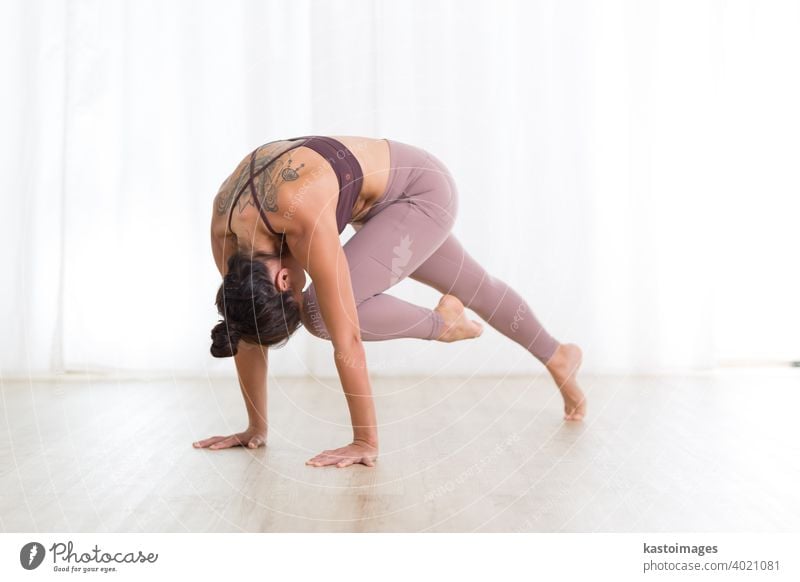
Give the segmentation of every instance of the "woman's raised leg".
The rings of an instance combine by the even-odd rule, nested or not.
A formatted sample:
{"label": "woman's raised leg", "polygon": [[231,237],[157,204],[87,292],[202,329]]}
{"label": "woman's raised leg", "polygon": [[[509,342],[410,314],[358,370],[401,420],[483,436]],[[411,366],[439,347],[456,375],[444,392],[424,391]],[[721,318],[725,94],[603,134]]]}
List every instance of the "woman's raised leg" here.
{"label": "woman's raised leg", "polygon": [[[413,338],[448,341],[480,335],[481,325],[464,318],[462,310],[454,309],[451,301],[444,300],[436,310],[418,306],[384,292],[409,275],[428,259],[447,237],[454,219],[453,204],[444,192],[438,201],[432,193],[425,199],[404,200],[390,205],[363,224],[343,247],[348,263],[363,341],[377,341],[402,338]],[[303,322],[308,331],[318,337],[328,339],[327,331],[320,315],[313,283],[303,294]]]}
{"label": "woman's raised leg", "polygon": [[581,363],[582,356],[580,348],[573,344],[561,344],[545,329],[528,304],[516,291],[501,280],[489,274],[462,246],[454,235],[450,234],[434,253],[409,276],[413,279],[426,284],[445,294],[454,296],[499,332],[519,344],[544,364],[553,377],[565,401],[565,419],[580,420],[585,415],[586,403],[575,376]]}

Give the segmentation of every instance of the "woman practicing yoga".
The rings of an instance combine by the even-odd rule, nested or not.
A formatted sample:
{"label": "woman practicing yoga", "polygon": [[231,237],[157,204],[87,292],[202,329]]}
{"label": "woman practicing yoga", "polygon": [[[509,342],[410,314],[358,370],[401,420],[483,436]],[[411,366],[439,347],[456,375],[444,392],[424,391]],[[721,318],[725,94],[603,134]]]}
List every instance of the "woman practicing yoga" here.
{"label": "woman practicing yoga", "polygon": [[[498,278],[492,277],[466,252],[451,232],[458,206],[457,188],[448,170],[437,157],[417,147],[393,140],[352,137],[305,136],[264,144],[243,159],[215,196],[211,230],[212,253],[223,279],[215,301],[222,320],[213,328],[211,352],[215,357],[234,357],[249,420],[246,431],[228,436],[216,436],[194,443],[194,447],[218,449],[239,445],[255,448],[267,442],[266,384],[268,347],[285,342],[302,323],[311,334],[332,341],[335,364],[349,406],[354,440],[344,447],[324,451],[306,462],[311,466],[359,464],[373,466],[378,453],[377,422],[362,341],[414,338],[451,342],[480,336],[483,325],[466,317],[465,305],[502,334],[519,344],[546,366],[564,399],[565,420],[582,420],[586,414],[586,402],[575,377],[582,360],[578,345],[558,343],[544,328],[521,296]],[[444,295],[434,309],[413,305],[385,292],[407,276],[436,289]],[[357,232],[342,247],[338,236],[350,222]],[[312,282],[304,292],[307,271]]]}

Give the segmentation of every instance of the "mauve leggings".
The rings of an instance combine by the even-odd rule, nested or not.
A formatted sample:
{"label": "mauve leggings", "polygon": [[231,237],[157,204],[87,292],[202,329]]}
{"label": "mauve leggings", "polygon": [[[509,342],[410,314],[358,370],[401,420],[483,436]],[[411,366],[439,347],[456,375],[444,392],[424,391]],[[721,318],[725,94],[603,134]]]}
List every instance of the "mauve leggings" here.
{"label": "mauve leggings", "polygon": [[[443,163],[433,155],[418,147],[387,139],[390,149],[391,169],[385,194],[370,210],[360,225],[353,225],[358,230],[343,246],[348,261],[363,341],[376,341],[402,338],[436,339],[443,330],[442,316],[431,309],[409,303],[384,292],[407,276],[457,298],[499,332],[521,345],[544,364],[552,356],[559,344],[543,327],[523,298],[504,282],[488,274],[463,248],[451,231],[458,208],[458,193],[453,178]],[[313,283],[304,292],[303,323],[311,334],[325,339],[329,337],[320,313]]]}

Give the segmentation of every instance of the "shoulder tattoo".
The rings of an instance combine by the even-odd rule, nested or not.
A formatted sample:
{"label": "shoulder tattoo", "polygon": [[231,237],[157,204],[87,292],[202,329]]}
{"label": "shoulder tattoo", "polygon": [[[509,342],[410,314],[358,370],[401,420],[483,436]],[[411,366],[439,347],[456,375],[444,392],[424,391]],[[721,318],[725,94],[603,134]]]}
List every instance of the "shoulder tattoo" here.
{"label": "shoulder tattoo", "polygon": [[[270,212],[278,212],[277,196],[279,188],[282,183],[297,180],[305,163],[293,168],[291,156],[285,163],[275,159],[276,154],[280,156],[287,146],[287,142],[275,142],[261,147],[257,151],[254,166],[254,171],[257,175],[254,181],[256,196],[261,207]],[[240,190],[245,189],[236,200],[236,206],[240,214],[249,206],[255,206],[252,196],[252,191],[250,187],[246,186],[250,176],[249,155],[222,185],[216,197],[215,209],[220,214],[225,214],[229,212],[234,199]]]}

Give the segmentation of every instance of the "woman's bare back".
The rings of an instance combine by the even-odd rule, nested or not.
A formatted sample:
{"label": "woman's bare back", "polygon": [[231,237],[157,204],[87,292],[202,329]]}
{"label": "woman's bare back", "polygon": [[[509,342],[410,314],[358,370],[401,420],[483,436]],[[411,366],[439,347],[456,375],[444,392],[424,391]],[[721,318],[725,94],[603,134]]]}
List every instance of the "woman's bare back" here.
{"label": "woman's bare back", "polygon": [[[266,170],[258,174],[255,183],[258,202],[268,214],[274,228],[280,231],[281,221],[290,220],[295,208],[303,202],[303,191],[310,188],[327,190],[338,193],[338,182],[331,164],[316,152],[303,146],[292,148],[293,141],[274,141],[259,147],[255,162],[255,170],[268,166]],[[255,229],[261,230],[258,224],[259,213],[249,188],[236,198],[236,194],[247,182],[249,174],[250,153],[247,154],[223,183],[214,200],[214,210],[212,218],[212,232],[218,237],[252,237]],[[353,207],[352,220],[357,221],[365,215],[386,189],[390,166],[389,146],[387,140],[353,136],[331,136],[347,147],[360,164],[364,175],[362,186]],[[228,227],[228,217],[234,200],[236,205],[230,219],[230,231]]]}

